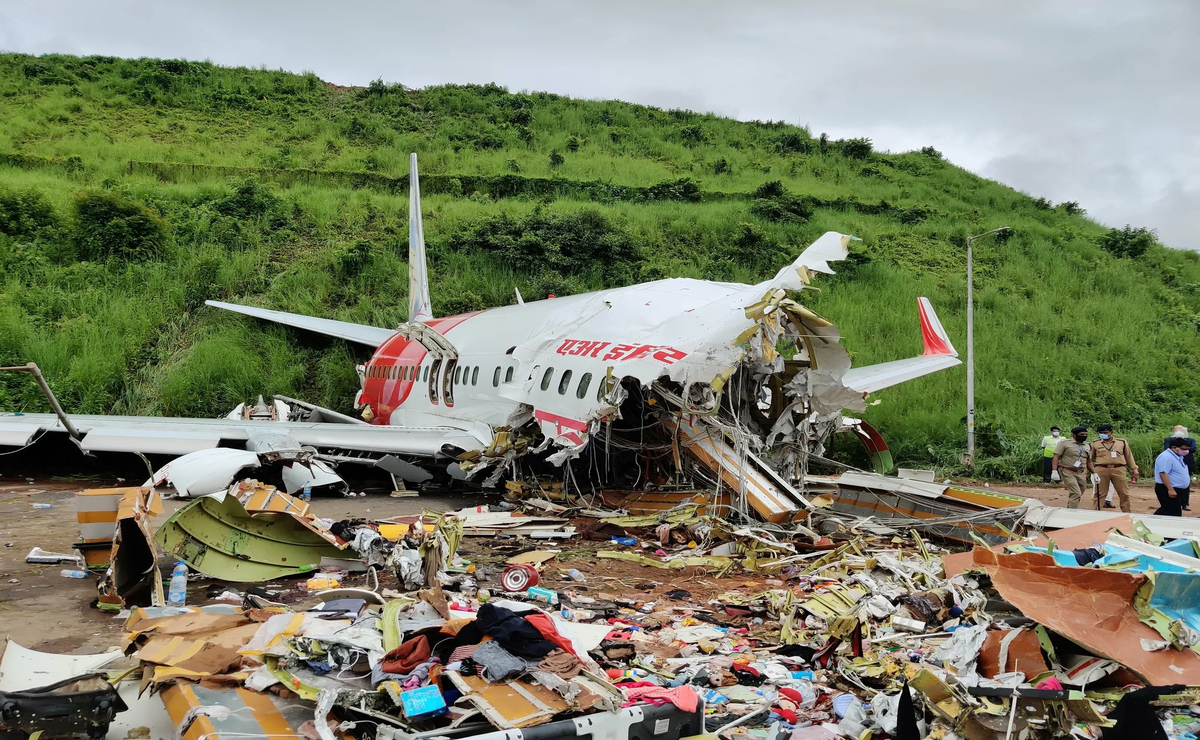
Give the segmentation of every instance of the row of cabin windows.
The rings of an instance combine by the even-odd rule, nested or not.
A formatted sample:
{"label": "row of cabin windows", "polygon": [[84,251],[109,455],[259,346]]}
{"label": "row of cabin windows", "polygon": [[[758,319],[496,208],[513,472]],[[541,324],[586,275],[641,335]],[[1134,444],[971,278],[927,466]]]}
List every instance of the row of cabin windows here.
{"label": "row of cabin windows", "polygon": [[[377,365],[368,368],[367,377],[408,381],[417,380],[428,383],[429,365],[421,367],[405,365],[388,367]],[[468,384],[474,386],[478,384],[479,366],[456,366],[453,383],[457,385]],[[583,399],[586,395],[592,379],[592,373],[583,373],[576,388],[576,398]],[[558,385],[558,395],[565,395],[569,389],[573,375],[573,370],[567,369],[561,374]],[[548,391],[551,385],[555,369],[551,367],[544,372],[540,385],[541,391]],[[511,383],[514,376],[514,366],[509,366],[505,369],[503,382]],[[498,387],[501,381],[501,367],[495,367],[493,374],[493,387]],[[604,383],[598,387],[598,397],[603,395]]]}

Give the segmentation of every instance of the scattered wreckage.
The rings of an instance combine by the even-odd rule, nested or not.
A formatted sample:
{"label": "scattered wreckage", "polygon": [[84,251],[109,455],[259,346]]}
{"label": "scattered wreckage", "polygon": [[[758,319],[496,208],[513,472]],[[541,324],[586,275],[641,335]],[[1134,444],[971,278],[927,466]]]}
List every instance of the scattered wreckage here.
{"label": "scattered wreckage", "polygon": [[[42,728],[62,737],[229,739],[249,736],[331,738],[614,738],[810,740],[870,737],[964,739],[1146,737],[1190,738],[1200,727],[1200,540],[1156,534],[1155,518],[1124,515],[952,552],[946,538],[859,520],[850,528],[832,507],[818,507],[801,525],[751,525],[721,517],[705,497],[682,504],[654,493],[614,494],[588,504],[551,487],[511,484],[502,506],[374,520],[323,521],[304,503],[268,485],[239,481],[222,494],[187,501],[155,532],[148,522],[159,510],[155,488],[99,489],[78,495],[93,513],[115,499],[111,562],[99,564],[102,606],[123,608],[125,636],[118,652],[74,657],[38,653],[10,642],[0,665],[0,729],[28,734]],[[157,560],[181,558],[196,572],[187,600],[210,598],[204,606],[163,607],[159,568],[119,564],[143,547]],[[81,516],[81,529],[101,516]]]}

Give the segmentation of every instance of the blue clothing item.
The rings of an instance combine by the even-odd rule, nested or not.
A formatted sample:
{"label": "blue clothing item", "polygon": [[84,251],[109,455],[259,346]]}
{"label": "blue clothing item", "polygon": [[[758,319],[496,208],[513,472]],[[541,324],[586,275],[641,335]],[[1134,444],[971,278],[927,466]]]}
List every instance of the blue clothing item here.
{"label": "blue clothing item", "polygon": [[1154,479],[1155,483],[1161,483],[1161,473],[1167,472],[1171,487],[1176,488],[1188,488],[1190,484],[1190,478],[1188,470],[1182,458],[1174,452],[1168,449],[1159,454],[1155,460],[1154,473]]}

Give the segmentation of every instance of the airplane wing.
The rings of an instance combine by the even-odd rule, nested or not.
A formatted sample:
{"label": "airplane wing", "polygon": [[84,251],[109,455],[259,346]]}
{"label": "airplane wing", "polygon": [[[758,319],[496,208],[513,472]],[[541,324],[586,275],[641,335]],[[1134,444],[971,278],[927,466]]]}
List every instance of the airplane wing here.
{"label": "airplane wing", "polygon": [[339,338],[373,347],[378,347],[395,334],[395,331],[381,328],[266,309],[208,300],[206,305],[306,330]]}
{"label": "airplane wing", "polygon": [[918,301],[924,346],[924,355],[918,357],[852,368],[843,375],[842,381],[845,386],[863,393],[871,393],[913,379],[961,364],[957,352],[951,343],[941,323],[927,298],[921,297]]}
{"label": "airplane wing", "polygon": [[[286,434],[302,445],[324,450],[350,450],[432,457],[447,443],[478,448],[481,442],[469,445],[473,432],[446,426],[413,427],[297,421],[289,422],[256,420],[88,415],[71,414],[70,420],[83,437],[80,446],[86,452],[139,452],[145,454],[183,455],[194,451],[222,446],[244,448],[246,441],[259,434],[268,435]],[[47,433],[67,433],[59,419],[53,414],[28,414],[0,413],[0,446],[26,446]]]}

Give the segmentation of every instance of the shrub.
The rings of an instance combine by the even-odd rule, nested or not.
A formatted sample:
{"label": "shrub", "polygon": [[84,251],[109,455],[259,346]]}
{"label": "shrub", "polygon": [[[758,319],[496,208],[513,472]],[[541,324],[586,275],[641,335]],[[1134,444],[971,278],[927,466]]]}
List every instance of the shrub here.
{"label": "shrub", "polygon": [[11,190],[0,188],[0,233],[13,237],[31,238],[58,225],[58,217],[49,201],[42,192],[35,190]]}
{"label": "shrub", "polygon": [[1122,229],[1110,228],[1098,241],[1099,246],[1117,257],[1137,258],[1145,254],[1149,248],[1157,243],[1157,235],[1155,231],[1143,227],[1133,228],[1128,224]]}
{"label": "shrub", "polygon": [[560,167],[566,160],[556,148],[549,154],[549,163],[552,168]]}
{"label": "shrub", "polygon": [[76,241],[80,258],[91,260],[101,260],[112,258],[129,261],[152,259],[161,255],[166,245],[168,225],[156,212],[115,192],[88,192],[77,196],[74,202],[76,221]]}
{"label": "shrub", "polygon": [[753,193],[754,199],[750,208],[751,213],[768,221],[780,223],[797,223],[806,221],[812,214],[812,208],[804,198],[790,195],[780,181],[770,181],[758,187]]}
{"label": "shrub", "polygon": [[362,273],[371,262],[373,244],[368,240],[359,240],[352,245],[335,251],[334,254],[335,268],[340,277],[352,278]]}
{"label": "shrub", "polygon": [[813,141],[809,138],[798,132],[790,132],[780,135],[774,142],[774,148],[781,153],[796,153],[807,154],[812,152],[814,148]]}
{"label": "shrub", "polygon": [[863,137],[841,140],[837,142],[839,149],[843,155],[850,158],[865,159],[870,157],[873,149],[871,139]]}
{"label": "shrub", "polygon": [[579,139],[575,136],[571,135],[568,140],[566,146],[567,151],[573,153],[579,151],[581,145]]}
{"label": "shrub", "polygon": [[714,174],[718,175],[725,174],[732,174],[732,168],[730,164],[726,159],[722,157],[717,160],[714,164]]}
{"label": "shrub", "polygon": [[249,178],[231,182],[234,192],[214,202],[214,207],[221,215],[244,220],[258,218],[275,210],[281,205],[281,201],[257,179]]}
{"label": "shrub", "polygon": [[707,134],[703,127],[699,124],[689,124],[691,125],[682,126],[678,131],[680,138],[685,145],[690,147],[703,144],[707,139]]}
{"label": "shrub", "polygon": [[1059,205],[1067,215],[1083,215],[1086,211],[1080,206],[1078,202],[1072,201],[1068,201],[1060,204]]}
{"label": "shrub", "polygon": [[683,178],[673,181],[664,181],[646,189],[645,198],[650,201],[667,200],[685,202],[699,202],[702,197],[702,193],[697,183],[689,178]]}
{"label": "shrub", "polygon": [[1032,199],[1032,203],[1035,208],[1039,210],[1049,211],[1053,209],[1053,203],[1044,197],[1040,197]]}
{"label": "shrub", "polygon": [[920,153],[933,159],[941,160],[943,158],[943,154],[938,150],[932,146],[926,146],[921,149]]}

